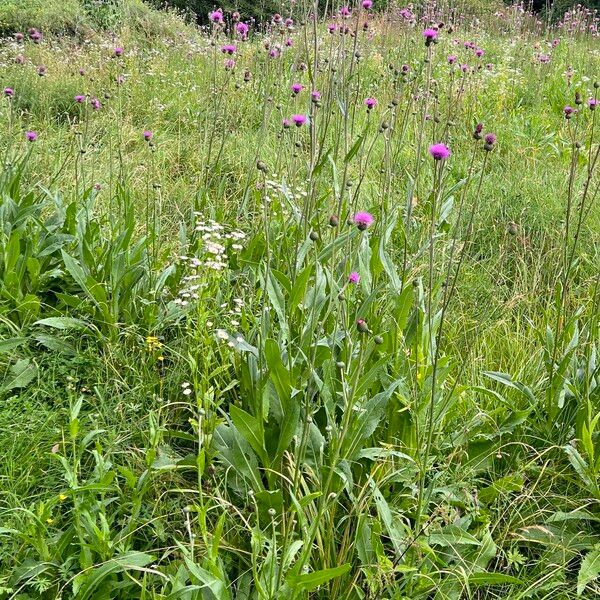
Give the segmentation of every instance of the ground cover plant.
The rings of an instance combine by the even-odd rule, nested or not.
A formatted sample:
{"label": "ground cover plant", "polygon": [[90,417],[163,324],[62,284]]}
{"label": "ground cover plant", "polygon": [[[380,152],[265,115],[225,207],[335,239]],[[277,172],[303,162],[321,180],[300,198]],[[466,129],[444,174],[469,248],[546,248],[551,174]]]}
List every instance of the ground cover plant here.
{"label": "ground cover plant", "polygon": [[600,290],[599,130],[600,46],[597,13],[577,5],[553,22],[517,3],[423,2],[377,10],[370,0],[327,8],[321,19],[314,4],[293,3],[261,23],[215,6],[200,29],[176,14],[129,3],[80,3],[81,26],[44,30],[44,21],[8,33],[0,48],[0,469],[0,599],[335,599],[596,598],[600,590],[600,449],[599,344]]}

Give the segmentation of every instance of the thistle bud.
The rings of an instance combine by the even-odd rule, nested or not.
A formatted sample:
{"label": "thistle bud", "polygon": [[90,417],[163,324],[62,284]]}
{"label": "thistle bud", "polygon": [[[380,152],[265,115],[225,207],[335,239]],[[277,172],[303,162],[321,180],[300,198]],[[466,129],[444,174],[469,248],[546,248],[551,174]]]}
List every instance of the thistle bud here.
{"label": "thistle bud", "polygon": [[357,319],[356,324],[357,330],[361,333],[367,333],[369,330],[368,326],[365,320],[363,319]]}

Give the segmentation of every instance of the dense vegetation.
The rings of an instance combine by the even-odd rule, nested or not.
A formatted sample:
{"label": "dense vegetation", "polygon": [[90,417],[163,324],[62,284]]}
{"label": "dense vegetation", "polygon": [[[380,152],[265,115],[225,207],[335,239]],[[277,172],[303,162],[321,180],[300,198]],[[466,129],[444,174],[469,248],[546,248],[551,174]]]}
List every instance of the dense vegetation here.
{"label": "dense vegetation", "polygon": [[0,51],[0,354],[0,599],[322,599],[596,598],[600,590],[600,367],[598,362],[600,303],[599,41],[597,16],[580,7],[551,25],[517,6],[457,13],[446,1],[374,13],[368,1],[337,9],[325,19],[274,17],[261,30],[225,11],[212,10],[210,27],[198,31],[174,14],[128,1],[112,12],[99,3],[60,2],[61,12],[8,12],[11,0],[0,5],[0,24],[9,34]]}

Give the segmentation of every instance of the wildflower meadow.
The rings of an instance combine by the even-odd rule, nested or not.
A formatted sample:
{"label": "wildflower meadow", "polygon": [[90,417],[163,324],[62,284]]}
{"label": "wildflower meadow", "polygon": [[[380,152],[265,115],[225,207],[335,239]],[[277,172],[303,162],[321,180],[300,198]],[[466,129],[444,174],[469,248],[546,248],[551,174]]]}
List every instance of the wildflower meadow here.
{"label": "wildflower meadow", "polygon": [[505,3],[499,0],[415,0],[411,3],[361,0],[347,4],[300,0],[275,4],[203,5],[201,14],[142,0],[0,0],[0,534],[0,600],[334,600],[591,599],[600,595],[600,17],[592,2]]}

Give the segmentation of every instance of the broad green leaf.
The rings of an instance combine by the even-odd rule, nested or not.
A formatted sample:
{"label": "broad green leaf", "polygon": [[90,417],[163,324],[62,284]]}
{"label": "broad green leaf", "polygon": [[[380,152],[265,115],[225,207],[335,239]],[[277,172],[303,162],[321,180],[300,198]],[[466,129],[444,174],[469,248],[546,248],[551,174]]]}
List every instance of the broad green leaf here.
{"label": "broad green leaf", "polygon": [[93,599],[96,591],[104,582],[114,574],[131,571],[139,571],[155,560],[155,557],[147,553],[131,551],[114,558],[90,570],[79,573],[73,581],[73,592],[75,597],[79,600],[86,600]]}
{"label": "broad green leaf", "polygon": [[346,563],[337,567],[330,568],[298,575],[293,574],[289,574],[286,579],[289,586],[298,591],[312,591],[321,585],[346,573],[350,570],[350,564]]}
{"label": "broad green leaf", "polygon": [[582,595],[588,584],[596,580],[600,572],[600,547],[596,547],[596,548],[587,553],[584,559],[582,560],[577,579],[577,595]]}
{"label": "broad green leaf", "polygon": [[74,329],[83,329],[87,328],[87,323],[80,319],[65,317],[51,317],[37,320],[33,325],[42,325],[61,330]]}
{"label": "broad green leaf", "polygon": [[243,436],[262,461],[264,466],[268,467],[269,463],[264,444],[264,434],[261,422],[245,411],[232,404],[229,407],[229,413],[235,427]]}
{"label": "broad green leaf", "polygon": [[469,584],[478,586],[495,585],[505,585],[509,584],[516,585],[522,585],[523,581],[513,576],[501,573],[487,572],[477,572],[468,576],[468,580]]}

